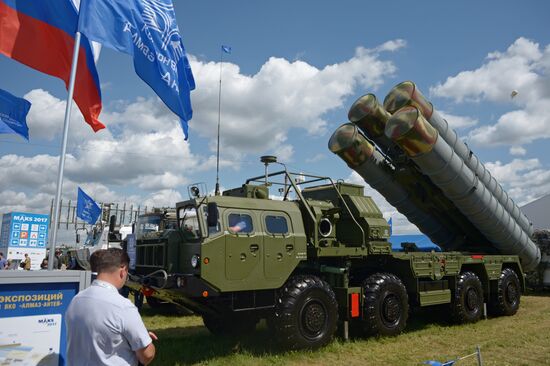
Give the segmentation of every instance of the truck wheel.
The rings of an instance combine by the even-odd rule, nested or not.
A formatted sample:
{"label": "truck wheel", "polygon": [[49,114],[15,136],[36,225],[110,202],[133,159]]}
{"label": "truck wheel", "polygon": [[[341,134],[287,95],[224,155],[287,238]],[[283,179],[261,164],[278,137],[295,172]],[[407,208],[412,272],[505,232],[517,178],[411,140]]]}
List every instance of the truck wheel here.
{"label": "truck wheel", "polygon": [[244,316],[240,314],[228,313],[224,316],[216,316],[205,314],[202,316],[204,325],[213,334],[217,336],[239,336],[252,333],[255,330],[258,319],[252,315]]}
{"label": "truck wheel", "polygon": [[483,314],[483,303],[484,305],[482,284],[477,275],[472,272],[465,272],[459,275],[457,285],[451,305],[451,317],[454,322],[459,323],[471,323],[479,321]]}
{"label": "truck wheel", "polygon": [[291,278],[282,288],[277,302],[274,321],[277,338],[286,349],[301,349],[305,348],[312,349],[322,347],[330,342],[336,329],[338,320],[338,306],[335,295],[329,284],[316,276],[308,275],[300,275]]}
{"label": "truck wheel", "polygon": [[489,304],[489,311],[491,315],[498,316],[506,315],[507,316],[514,315],[517,311],[520,304],[521,288],[519,279],[515,271],[510,268],[504,268],[498,280],[497,291],[492,298]]}
{"label": "truck wheel", "polygon": [[362,322],[363,330],[366,335],[383,336],[394,336],[402,332],[406,326],[409,308],[407,291],[403,283],[397,276],[387,273],[377,273],[368,277],[363,284],[364,295],[363,316]]}

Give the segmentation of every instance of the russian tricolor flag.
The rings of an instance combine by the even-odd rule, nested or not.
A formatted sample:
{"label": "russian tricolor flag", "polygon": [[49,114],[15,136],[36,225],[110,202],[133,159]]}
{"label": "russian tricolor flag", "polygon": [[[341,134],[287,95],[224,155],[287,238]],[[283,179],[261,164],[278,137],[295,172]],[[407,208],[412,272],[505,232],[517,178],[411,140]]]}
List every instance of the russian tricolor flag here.
{"label": "russian tricolor flag", "polygon": [[[68,88],[73,51],[78,22],[78,13],[71,0],[0,0],[0,52],[6,56],[16,60],[30,67],[63,80]],[[74,94],[74,99],[88,124],[96,131],[105,127],[98,119],[102,108],[99,81],[90,44],[86,37],[82,36],[80,47]]]}

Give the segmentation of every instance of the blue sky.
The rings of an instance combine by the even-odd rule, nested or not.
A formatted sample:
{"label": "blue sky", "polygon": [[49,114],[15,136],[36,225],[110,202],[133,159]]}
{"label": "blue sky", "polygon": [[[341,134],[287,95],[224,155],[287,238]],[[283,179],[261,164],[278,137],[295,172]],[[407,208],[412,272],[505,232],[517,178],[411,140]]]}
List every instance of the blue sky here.
{"label": "blue sky", "polygon": [[[392,87],[403,80],[413,80],[450,122],[518,203],[526,203],[550,192],[550,159],[547,145],[550,133],[550,47],[550,3],[539,1],[423,1],[413,5],[410,1],[375,2],[355,1],[249,1],[229,2],[215,1],[185,2],[177,0],[175,4],[179,27],[191,61],[198,89],[192,93],[194,117],[190,124],[190,141],[185,143],[176,118],[135,74],[130,57],[103,48],[98,64],[104,107],[102,118],[108,130],[94,134],[75,109],[70,133],[64,199],[75,199],[78,185],[97,200],[164,206],[187,198],[187,184],[201,180],[214,190],[220,44],[231,45],[233,53],[225,56],[223,63],[221,185],[226,188],[238,186],[248,177],[262,173],[259,155],[275,154],[292,169],[356,182],[360,181],[341,160],[327,150],[327,141],[334,130],[347,120],[347,110],[359,96],[373,91],[381,101]],[[0,135],[0,213],[19,211],[47,213],[54,194],[66,92],[62,82],[0,56],[1,88],[33,102],[29,116],[30,144],[16,136]],[[368,189],[388,217],[395,216],[396,233],[414,231],[380,196]],[[512,90],[520,92],[515,98],[509,98]]]}

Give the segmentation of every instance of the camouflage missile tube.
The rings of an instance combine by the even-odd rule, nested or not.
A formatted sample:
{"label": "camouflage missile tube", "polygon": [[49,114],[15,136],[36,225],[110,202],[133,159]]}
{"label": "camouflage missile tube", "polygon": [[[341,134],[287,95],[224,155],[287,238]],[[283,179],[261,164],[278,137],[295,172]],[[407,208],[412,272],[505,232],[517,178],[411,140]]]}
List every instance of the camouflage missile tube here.
{"label": "camouflage missile tube", "polygon": [[519,255],[525,270],[532,270],[537,266],[540,260],[540,252],[527,234],[510,215],[499,201],[492,194],[450,145],[439,135],[437,130],[425,119],[417,107],[413,106],[405,106],[397,111],[389,120],[386,125],[385,134],[395,142],[433,182],[480,231],[484,235],[503,253]]}
{"label": "camouflage missile tube", "polygon": [[420,210],[410,201],[408,192],[395,182],[391,174],[391,168],[384,158],[359,132],[355,125],[348,123],[339,127],[333,134],[329,142],[329,149],[334,153],[339,156],[371,186],[379,192],[386,200],[430,238],[434,242],[438,243],[443,247],[452,247],[457,239],[455,235],[447,230],[436,218]]}
{"label": "camouflage missile tube", "polygon": [[434,108],[432,104],[424,96],[414,83],[410,81],[405,81],[395,86],[386,97],[384,101],[384,107],[388,112],[392,114],[396,112],[401,108],[407,106],[415,106],[432,126],[438,131],[440,136],[445,140],[473,173],[479,178],[482,183],[489,191],[501,204],[504,208],[526,233],[530,238],[533,233],[533,227],[526,216],[521,212],[519,208],[503,189],[502,187],[479,160],[459,137],[455,131],[451,128],[448,123]]}

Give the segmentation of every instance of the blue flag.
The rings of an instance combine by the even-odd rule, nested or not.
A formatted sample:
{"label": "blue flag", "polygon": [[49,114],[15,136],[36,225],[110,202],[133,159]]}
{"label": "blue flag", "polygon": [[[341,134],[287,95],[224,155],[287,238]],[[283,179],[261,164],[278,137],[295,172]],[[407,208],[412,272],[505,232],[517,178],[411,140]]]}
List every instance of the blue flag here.
{"label": "blue flag", "polygon": [[393,227],[392,221],[392,217],[390,217],[389,221],[388,219],[389,229],[389,233],[391,237],[392,234],[392,225]]}
{"label": "blue flag", "polygon": [[231,54],[231,48],[230,46],[222,45],[221,47],[223,52],[230,54]]}
{"label": "blue flag", "polygon": [[0,134],[18,134],[28,140],[29,140],[29,134],[26,122],[26,117],[32,104],[24,99],[15,96],[4,90],[0,89]]}
{"label": "blue flag", "polygon": [[92,40],[119,51],[133,56],[134,66],[136,72],[156,93],[167,106],[171,110],[179,116],[187,140],[188,127],[187,123],[192,117],[192,110],[190,96],[190,91],[195,89],[195,83],[176,20],[172,0],[82,0],[80,8],[79,31]]}
{"label": "blue flag", "polygon": [[77,216],[89,224],[95,224],[101,212],[100,206],[89,196],[79,187],[78,189],[77,212]]}

